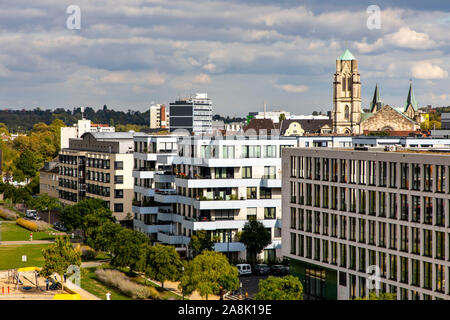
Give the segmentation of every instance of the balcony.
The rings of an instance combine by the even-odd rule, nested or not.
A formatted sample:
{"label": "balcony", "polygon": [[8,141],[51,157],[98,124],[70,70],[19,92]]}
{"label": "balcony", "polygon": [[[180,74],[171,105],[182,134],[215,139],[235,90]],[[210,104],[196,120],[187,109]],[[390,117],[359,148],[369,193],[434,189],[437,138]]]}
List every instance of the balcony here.
{"label": "balcony", "polygon": [[134,188],[134,192],[139,193],[143,196],[152,197],[155,195],[155,189],[151,188],[152,187],[148,187],[136,186],[135,184]]}
{"label": "balcony", "polygon": [[[185,217],[183,224],[185,228],[193,230],[209,230],[232,229],[242,229],[248,220],[205,220],[205,221],[189,219],[189,220]],[[262,220],[257,220],[260,222],[267,228],[273,228],[280,225],[280,219],[264,219]]]}
{"label": "balcony", "polygon": [[165,232],[170,233],[172,230],[172,225],[170,224],[146,224],[142,221],[134,219],[134,227],[139,229],[146,233],[152,233]]}
{"label": "balcony", "polygon": [[159,173],[162,171],[156,171],[155,167],[151,170],[133,170],[132,175],[134,178],[145,179],[153,179],[155,175],[155,173]]}
{"label": "balcony", "polygon": [[173,233],[163,232],[158,232],[157,235],[157,239],[158,241],[163,243],[164,244],[174,245],[179,244],[185,245],[189,244],[190,240],[190,238],[185,236],[172,234]]}
{"label": "balcony", "polygon": [[246,248],[244,244],[240,242],[225,242],[221,243],[215,243],[214,246],[214,250],[220,252],[238,252],[246,250]]}
{"label": "balcony", "polygon": [[157,214],[158,212],[158,207],[156,206],[150,207],[152,206],[137,206],[133,204],[132,209],[132,210],[134,213],[143,214]]}
{"label": "balcony", "polygon": [[137,152],[134,152],[134,156],[133,156],[135,159],[147,161],[157,161],[157,154],[155,153]]}

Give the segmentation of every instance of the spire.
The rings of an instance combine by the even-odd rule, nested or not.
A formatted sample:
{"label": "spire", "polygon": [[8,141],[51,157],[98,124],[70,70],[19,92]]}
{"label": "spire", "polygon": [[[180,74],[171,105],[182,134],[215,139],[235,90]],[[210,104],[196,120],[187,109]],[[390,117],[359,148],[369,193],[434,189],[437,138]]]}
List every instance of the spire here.
{"label": "spire", "polygon": [[382,105],[382,100],[381,102],[378,86],[376,83],[376,87],[375,89],[373,98],[371,102],[370,103],[370,112],[373,113],[381,109]]}
{"label": "spire", "polygon": [[414,94],[412,87],[412,80],[410,80],[409,92],[408,93],[407,99],[404,106],[404,112],[406,111],[410,104],[411,105],[412,105],[414,110],[417,111],[418,111],[418,105],[416,100]]}
{"label": "spire", "polygon": [[354,56],[352,54],[347,48],[344,53],[339,57],[339,60],[356,60]]}

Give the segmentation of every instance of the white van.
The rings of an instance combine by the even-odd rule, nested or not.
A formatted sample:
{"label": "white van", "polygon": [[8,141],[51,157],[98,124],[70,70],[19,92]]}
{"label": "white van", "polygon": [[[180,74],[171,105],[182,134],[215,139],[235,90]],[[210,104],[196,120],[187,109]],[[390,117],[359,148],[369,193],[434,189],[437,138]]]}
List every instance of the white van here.
{"label": "white van", "polygon": [[236,266],[238,270],[239,276],[247,275],[251,275],[252,273],[251,267],[250,264],[237,264]]}
{"label": "white van", "polygon": [[39,220],[40,218],[40,217],[37,212],[36,210],[26,210],[26,217],[30,219]]}

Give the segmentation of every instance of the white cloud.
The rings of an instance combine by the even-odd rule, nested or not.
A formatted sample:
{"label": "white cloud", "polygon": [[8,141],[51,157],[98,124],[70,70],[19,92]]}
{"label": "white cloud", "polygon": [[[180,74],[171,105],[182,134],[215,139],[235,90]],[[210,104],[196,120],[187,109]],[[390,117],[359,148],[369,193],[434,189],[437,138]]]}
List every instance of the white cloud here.
{"label": "white cloud", "polygon": [[205,84],[206,83],[210,83],[211,81],[211,79],[209,75],[205,74],[200,74],[196,76],[195,76],[193,81],[196,83],[201,83]]}
{"label": "white cloud", "polygon": [[448,76],[448,72],[439,66],[431,63],[432,62],[426,61],[421,61],[414,64],[411,69],[412,76],[419,79],[440,79],[447,78]]}
{"label": "white cloud", "polygon": [[386,41],[395,46],[404,48],[413,49],[417,49],[421,50],[426,49],[430,49],[436,47],[437,43],[433,40],[432,40],[428,34],[424,33],[417,32],[408,27],[402,27],[396,32],[389,34],[385,36]]}
{"label": "white cloud", "polygon": [[289,84],[279,85],[278,84],[274,86],[281,89],[284,91],[291,93],[302,93],[308,91],[308,86],[300,85]]}

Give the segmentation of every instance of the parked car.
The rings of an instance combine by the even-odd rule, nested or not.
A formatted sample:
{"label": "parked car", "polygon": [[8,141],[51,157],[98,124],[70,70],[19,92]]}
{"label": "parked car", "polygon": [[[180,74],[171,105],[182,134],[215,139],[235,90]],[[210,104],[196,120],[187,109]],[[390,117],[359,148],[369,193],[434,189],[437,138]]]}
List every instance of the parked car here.
{"label": "parked car", "polygon": [[237,264],[236,266],[238,270],[239,276],[250,275],[252,274],[252,270],[250,264]]}
{"label": "parked car", "polygon": [[40,220],[40,217],[36,210],[26,210],[26,218],[32,219],[35,220]]}
{"label": "parked car", "polygon": [[270,266],[266,264],[256,264],[253,269],[255,275],[266,275],[270,273]]}
{"label": "parked car", "polygon": [[63,223],[61,222],[55,222],[53,225],[53,227],[57,230],[65,232],[67,231],[67,229]]}
{"label": "parked car", "polygon": [[271,268],[271,273],[274,275],[288,275],[289,273],[289,267],[284,265],[272,265]]}

